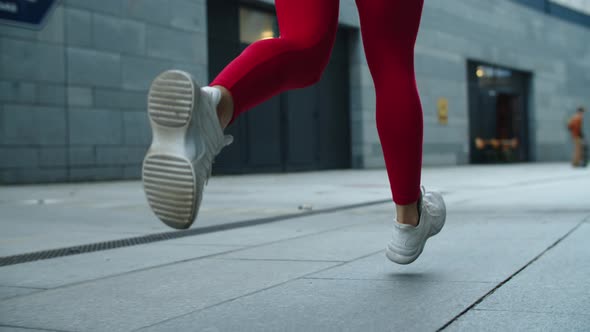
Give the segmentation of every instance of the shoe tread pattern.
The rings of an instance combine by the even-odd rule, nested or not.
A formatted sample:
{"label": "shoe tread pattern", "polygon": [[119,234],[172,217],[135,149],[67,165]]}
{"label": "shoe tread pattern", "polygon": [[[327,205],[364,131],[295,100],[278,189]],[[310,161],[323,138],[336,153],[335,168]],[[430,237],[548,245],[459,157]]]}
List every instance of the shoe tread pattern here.
{"label": "shoe tread pattern", "polygon": [[185,126],[189,123],[194,102],[193,85],[192,79],[183,72],[173,71],[167,71],[156,78],[151,85],[148,97],[148,112],[151,119],[160,126],[176,128]]}
{"label": "shoe tread pattern", "polygon": [[185,229],[189,227],[194,220],[196,211],[195,192],[195,174],[191,163],[187,160],[176,156],[160,155],[151,155],[146,158],[143,167],[143,178],[144,188],[148,202],[150,206],[159,219],[171,227],[181,229]]}

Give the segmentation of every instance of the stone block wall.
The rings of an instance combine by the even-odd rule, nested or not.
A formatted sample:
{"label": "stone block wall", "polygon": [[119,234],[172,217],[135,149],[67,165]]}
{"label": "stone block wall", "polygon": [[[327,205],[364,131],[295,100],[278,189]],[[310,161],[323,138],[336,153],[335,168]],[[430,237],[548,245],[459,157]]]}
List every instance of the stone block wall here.
{"label": "stone block wall", "polygon": [[4,25],[0,27],[0,183],[22,183],[139,178],[140,164],[151,137],[145,110],[147,89],[154,76],[165,69],[177,68],[189,71],[201,82],[207,81],[206,9],[204,0],[176,0],[164,2],[157,0],[118,0],[96,1],[62,0],[48,15],[42,29],[36,30]]}
{"label": "stone block wall", "polygon": [[[0,183],[21,183],[138,178],[142,156],[150,141],[150,130],[145,112],[147,88],[154,76],[166,69],[177,68],[189,71],[201,82],[207,82],[207,21],[206,0],[110,0],[96,1],[62,0],[50,13],[42,29],[36,30],[0,25]],[[467,60],[475,60],[529,72],[532,76],[529,108],[533,160],[542,161],[569,160],[570,138],[564,128],[567,117],[580,105],[590,106],[590,28],[547,15],[510,0],[448,0],[444,1],[426,1],[416,48],[416,73],[424,111],[424,165],[451,165],[468,163],[469,157],[469,137]],[[348,27],[350,51],[350,109],[353,168],[383,167],[383,159],[375,125],[375,98],[372,80],[364,56],[355,1],[340,0],[340,24]],[[449,125],[437,124],[436,103],[441,96],[449,100]],[[590,115],[585,126],[590,131]]]}

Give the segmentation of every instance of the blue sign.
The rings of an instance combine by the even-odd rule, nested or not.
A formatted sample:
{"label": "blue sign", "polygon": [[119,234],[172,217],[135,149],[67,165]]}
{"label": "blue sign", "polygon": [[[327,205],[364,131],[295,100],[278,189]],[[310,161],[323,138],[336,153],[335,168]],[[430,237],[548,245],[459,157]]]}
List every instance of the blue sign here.
{"label": "blue sign", "polygon": [[46,15],[52,7],[56,0],[0,0],[0,22],[12,24],[23,24],[25,25],[39,27]]}

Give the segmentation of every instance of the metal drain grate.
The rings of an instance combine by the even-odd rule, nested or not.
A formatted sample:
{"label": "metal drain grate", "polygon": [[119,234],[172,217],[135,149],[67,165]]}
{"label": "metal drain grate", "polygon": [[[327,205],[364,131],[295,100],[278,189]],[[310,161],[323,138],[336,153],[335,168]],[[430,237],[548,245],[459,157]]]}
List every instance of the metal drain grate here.
{"label": "metal drain grate", "polygon": [[0,266],[12,265],[67,256],[132,246],[197,235],[257,225],[297,218],[313,215],[329,213],[381,204],[392,202],[388,199],[325,209],[284,215],[273,217],[248,220],[225,224],[192,229],[184,231],[175,231],[159,233],[123,239],[94,243],[76,246],[34,252],[10,256],[0,257]]}
{"label": "metal drain grate", "polygon": [[143,244],[177,238],[192,235],[190,234],[183,234],[187,232],[168,232],[164,233],[153,234],[131,238],[108,241],[75,246],[42,251],[10,256],[0,257],[0,266],[4,266],[54,258],[93,252]]}

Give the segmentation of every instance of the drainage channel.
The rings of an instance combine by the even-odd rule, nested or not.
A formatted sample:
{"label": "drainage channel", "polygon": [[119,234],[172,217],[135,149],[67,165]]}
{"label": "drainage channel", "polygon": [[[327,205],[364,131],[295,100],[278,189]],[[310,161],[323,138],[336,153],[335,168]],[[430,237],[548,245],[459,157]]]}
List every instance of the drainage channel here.
{"label": "drainage channel", "polygon": [[390,203],[391,199],[380,200],[367,202],[298,213],[288,214],[265,218],[254,219],[235,222],[198,228],[182,231],[174,231],[159,233],[108,241],[40,251],[9,256],[0,257],[0,266],[5,266],[55,258],[107,250],[144,244],[174,239],[228,230],[259,225],[315,215],[330,213],[376,205]]}

